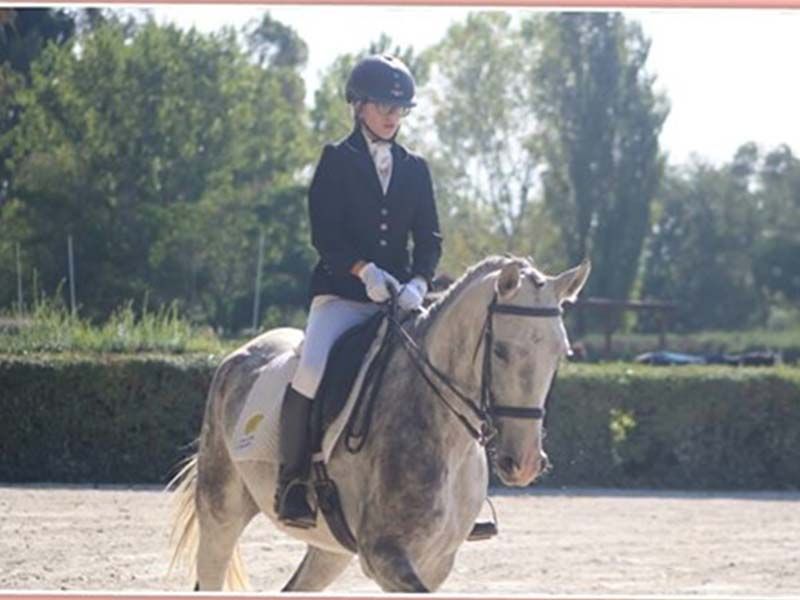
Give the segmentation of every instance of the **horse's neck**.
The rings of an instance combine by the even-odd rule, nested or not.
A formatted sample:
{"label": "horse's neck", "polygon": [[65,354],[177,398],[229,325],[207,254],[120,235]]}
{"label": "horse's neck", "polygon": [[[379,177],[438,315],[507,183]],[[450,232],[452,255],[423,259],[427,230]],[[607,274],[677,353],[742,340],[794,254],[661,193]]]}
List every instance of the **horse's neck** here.
{"label": "horse's neck", "polygon": [[[449,378],[456,387],[475,401],[479,401],[482,348],[473,356],[481,336],[481,329],[486,313],[485,308],[491,298],[491,291],[485,291],[486,283],[480,286],[476,283],[476,288],[463,291],[468,297],[457,298],[438,315],[425,334],[423,339],[417,340],[435,367]],[[405,352],[395,353],[396,367],[392,371],[399,374],[408,390],[406,404],[396,408],[402,412],[415,415],[414,421],[434,424],[428,434],[437,438],[439,443],[452,452],[459,452],[474,442],[462,424],[446,404],[450,404],[458,413],[472,420],[471,413],[458,397],[441,382],[436,381],[436,385],[444,399],[428,384]]]}
{"label": "horse's neck", "polygon": [[466,392],[475,392],[480,386],[480,378],[483,348],[480,343],[488,308],[493,291],[487,281],[481,280],[470,285],[439,314],[431,325],[425,337],[425,349],[433,364],[452,379]]}

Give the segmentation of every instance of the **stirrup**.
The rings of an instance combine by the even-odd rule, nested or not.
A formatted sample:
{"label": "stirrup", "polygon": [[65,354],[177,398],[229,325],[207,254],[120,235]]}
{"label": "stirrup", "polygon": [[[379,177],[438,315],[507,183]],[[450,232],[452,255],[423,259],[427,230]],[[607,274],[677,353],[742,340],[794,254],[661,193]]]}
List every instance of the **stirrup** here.
{"label": "stirrup", "polygon": [[308,529],[316,527],[316,514],[308,503],[306,495],[308,487],[305,482],[299,480],[295,480],[287,483],[283,489],[279,489],[278,494],[276,512],[277,518],[279,522],[288,527],[292,527],[302,529]]}
{"label": "stirrup", "polygon": [[467,538],[467,541],[479,541],[486,540],[498,535],[497,516],[494,506],[489,496],[487,495],[486,500],[492,512],[492,520],[476,522]]}
{"label": "stirrup", "polygon": [[467,541],[480,541],[490,539],[498,534],[498,529],[496,523],[492,522],[476,522],[467,538]]}

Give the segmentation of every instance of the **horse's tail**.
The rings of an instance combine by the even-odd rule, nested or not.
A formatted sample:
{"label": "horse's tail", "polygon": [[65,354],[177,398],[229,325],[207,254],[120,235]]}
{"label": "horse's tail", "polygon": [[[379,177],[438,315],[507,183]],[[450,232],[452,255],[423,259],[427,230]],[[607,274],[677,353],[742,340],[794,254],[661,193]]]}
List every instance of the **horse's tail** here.
{"label": "horse's tail", "polygon": [[[170,546],[172,550],[172,556],[168,570],[169,575],[177,566],[189,566],[191,579],[196,581],[196,565],[199,537],[199,530],[195,497],[197,487],[198,455],[194,454],[186,460],[175,477],[168,483],[168,489],[173,490],[173,519],[170,537]],[[238,545],[234,549],[225,577],[225,588],[232,590],[242,590],[247,588],[247,578]]]}

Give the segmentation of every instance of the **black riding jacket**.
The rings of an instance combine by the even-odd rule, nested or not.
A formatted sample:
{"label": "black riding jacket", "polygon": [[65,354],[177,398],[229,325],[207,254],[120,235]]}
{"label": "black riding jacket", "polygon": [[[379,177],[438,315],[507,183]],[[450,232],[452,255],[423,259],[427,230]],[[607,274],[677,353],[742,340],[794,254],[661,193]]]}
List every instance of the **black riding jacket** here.
{"label": "black riding jacket", "polygon": [[[312,243],[320,257],[311,277],[310,296],[333,294],[349,299],[368,302],[365,287],[358,277],[350,273],[351,266],[360,260],[373,263],[392,274],[403,284],[418,274],[430,282],[440,259],[442,242],[430,173],[426,161],[395,142],[391,148],[393,163],[390,182],[385,197],[363,134],[356,128],[345,140],[324,147],[309,190],[309,208]],[[409,238],[413,241],[413,252],[409,251]]]}

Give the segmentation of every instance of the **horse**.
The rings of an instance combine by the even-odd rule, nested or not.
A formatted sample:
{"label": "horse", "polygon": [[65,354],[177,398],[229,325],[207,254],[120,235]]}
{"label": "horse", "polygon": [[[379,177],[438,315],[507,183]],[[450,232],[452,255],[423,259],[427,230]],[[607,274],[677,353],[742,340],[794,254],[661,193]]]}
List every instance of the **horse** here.
{"label": "horse", "polygon": [[189,458],[173,485],[177,506],[171,537],[174,551],[172,565],[194,559],[196,590],[218,590],[246,582],[236,542],[252,518],[262,512],[280,529],[307,544],[306,554],[282,591],[320,591],[336,580],[357,553],[362,571],[386,592],[430,592],[439,588],[452,569],[457,551],[466,538],[487,497],[489,475],[486,445],[490,444],[497,475],[506,486],[529,486],[549,464],[542,447],[544,404],[560,361],[570,352],[562,315],[562,303],[575,300],[591,271],[588,260],[555,276],[544,275],[529,258],[491,256],[472,266],[422,313],[400,323],[407,352],[396,348],[390,355],[375,402],[369,435],[359,453],[345,452],[339,439],[326,466],[339,489],[343,513],[356,541],[356,552],[346,549],[320,521],[311,529],[284,527],[276,519],[273,504],[278,465],[268,461],[233,461],[230,440],[245,399],[264,365],[297,348],[304,334],[288,327],[268,331],[227,356],[219,366],[210,386],[197,453]]}

